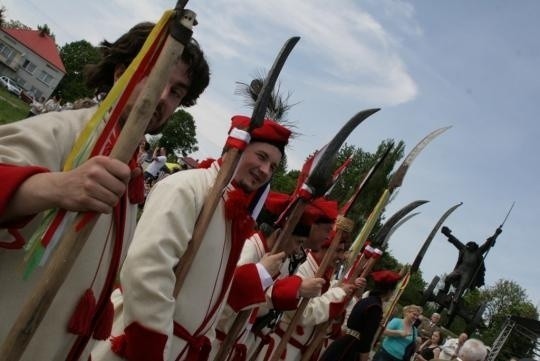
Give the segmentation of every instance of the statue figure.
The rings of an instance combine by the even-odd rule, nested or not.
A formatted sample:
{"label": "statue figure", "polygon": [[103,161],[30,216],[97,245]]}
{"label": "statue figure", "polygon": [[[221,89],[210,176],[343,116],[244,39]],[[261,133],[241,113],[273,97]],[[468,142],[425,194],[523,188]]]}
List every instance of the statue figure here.
{"label": "statue figure", "polygon": [[459,253],[458,260],[454,269],[451,273],[446,276],[443,293],[447,295],[451,284],[456,290],[453,297],[455,303],[467,288],[471,290],[484,285],[484,277],[485,273],[484,256],[493,245],[494,247],[496,238],[502,231],[501,227],[497,228],[494,234],[486,240],[484,244],[480,246],[475,242],[470,242],[464,244],[451,234],[451,230],[445,226],[440,230],[444,235],[448,237],[448,241],[454,245],[458,249]]}

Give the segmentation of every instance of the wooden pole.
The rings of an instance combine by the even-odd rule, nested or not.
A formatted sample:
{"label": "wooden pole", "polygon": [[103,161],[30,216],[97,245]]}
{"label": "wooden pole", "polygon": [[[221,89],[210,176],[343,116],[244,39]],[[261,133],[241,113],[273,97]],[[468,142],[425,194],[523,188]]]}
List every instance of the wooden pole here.
{"label": "wooden pole", "polygon": [[[16,361],[20,359],[48,310],[55,296],[65,280],[97,221],[99,215],[95,215],[90,221],[85,222],[88,213],[79,213],[74,221],[68,228],[60,240],[57,248],[43,272],[43,276],[32,293],[31,297],[27,300],[4,341],[0,350],[0,360],[7,361]],[[140,140],[144,135],[160,97],[161,91],[165,86],[172,68],[183,52],[184,46],[169,35],[154,68],[148,77],[146,85],[137,99],[132,110],[112,151],[111,156],[124,162],[129,162],[138,146]],[[182,22],[182,26],[190,28],[194,23]]]}

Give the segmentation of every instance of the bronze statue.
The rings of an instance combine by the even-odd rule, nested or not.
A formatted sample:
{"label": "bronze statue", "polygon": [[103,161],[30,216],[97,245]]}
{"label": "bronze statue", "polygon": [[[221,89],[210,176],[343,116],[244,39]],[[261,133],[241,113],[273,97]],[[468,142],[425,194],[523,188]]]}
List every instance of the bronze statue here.
{"label": "bronze statue", "polygon": [[464,244],[451,234],[451,230],[445,226],[440,230],[444,235],[448,237],[448,241],[454,245],[459,251],[459,255],[458,260],[454,269],[451,273],[446,276],[443,293],[447,294],[451,284],[456,289],[453,297],[454,303],[458,300],[466,289],[472,290],[476,288],[484,285],[484,277],[485,273],[484,256],[490,248],[494,246],[496,238],[502,231],[501,227],[497,228],[494,234],[490,237],[480,246],[475,242],[470,242]]}

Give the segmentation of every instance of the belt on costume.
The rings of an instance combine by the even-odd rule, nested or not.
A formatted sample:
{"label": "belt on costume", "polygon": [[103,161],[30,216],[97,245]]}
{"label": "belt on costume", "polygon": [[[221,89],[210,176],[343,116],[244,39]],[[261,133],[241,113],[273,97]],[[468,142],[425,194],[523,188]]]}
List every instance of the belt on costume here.
{"label": "belt on costume", "polygon": [[358,331],[347,328],[346,329],[345,333],[359,340],[361,339],[361,335]]}

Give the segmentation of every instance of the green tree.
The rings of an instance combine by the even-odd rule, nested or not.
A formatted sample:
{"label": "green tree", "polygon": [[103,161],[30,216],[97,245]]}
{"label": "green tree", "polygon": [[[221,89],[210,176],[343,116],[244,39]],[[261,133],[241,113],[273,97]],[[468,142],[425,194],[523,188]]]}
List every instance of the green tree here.
{"label": "green tree", "polygon": [[170,152],[172,152],[186,156],[198,150],[196,135],[196,128],[194,120],[191,114],[181,109],[175,112],[165,127],[162,132],[162,136],[159,140],[159,146],[164,147]]}
{"label": "green tree", "polygon": [[[486,302],[486,309],[484,317],[490,327],[480,330],[479,334],[486,344],[492,344],[502,329],[507,317],[512,316],[518,316],[538,320],[539,315],[539,311],[530,300],[525,290],[520,285],[513,281],[500,279],[495,284],[480,291],[479,298],[480,302]],[[498,360],[507,360],[512,356],[516,356],[519,358],[532,358],[536,342],[513,331],[499,354]]]}
{"label": "green tree", "polygon": [[3,28],[6,22],[6,18],[7,8],[6,10],[5,6],[1,5],[0,8],[0,28]]}
{"label": "green tree", "polygon": [[12,19],[5,23],[4,26],[5,28],[18,29],[28,30],[32,30],[31,27],[28,26],[17,20],[12,20]]}
{"label": "green tree", "polygon": [[42,37],[48,36],[54,39],[55,39],[55,35],[52,32],[50,28],[47,24],[42,24],[44,25],[38,25],[38,27],[37,27],[39,32]]}
{"label": "green tree", "polygon": [[271,189],[278,192],[290,194],[295,190],[296,184],[300,171],[298,170],[292,170],[288,171],[283,167],[279,167],[274,174],[272,178],[271,185]]}
{"label": "green tree", "polygon": [[63,46],[60,50],[60,55],[66,69],[66,74],[62,79],[55,91],[55,94],[63,98],[64,101],[72,102],[81,98],[93,96],[94,90],[86,87],[83,77],[83,69],[85,65],[98,62],[101,57],[99,51],[86,40],[82,40],[70,43]]}
{"label": "green tree", "polygon": [[[380,143],[375,153],[370,153],[363,150],[361,148],[346,144],[340,149],[337,156],[338,164],[342,164],[347,159],[351,156],[353,157],[350,165],[337,182],[330,195],[331,198],[337,200],[341,206],[349,199],[356,190],[359,183],[363,177],[388,148],[393,141],[391,140],[385,140]],[[373,176],[356,203],[352,208],[350,212],[349,218],[353,219],[356,223],[354,234],[360,230],[370,213],[376,204],[387,185],[391,176],[390,173],[399,159],[403,156],[404,144],[401,140],[392,150],[384,163]],[[373,234],[377,231],[380,224],[374,227]]]}

